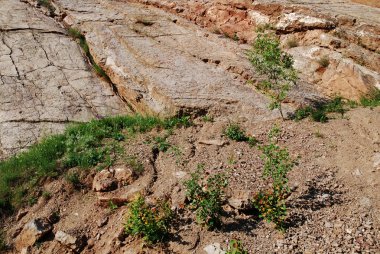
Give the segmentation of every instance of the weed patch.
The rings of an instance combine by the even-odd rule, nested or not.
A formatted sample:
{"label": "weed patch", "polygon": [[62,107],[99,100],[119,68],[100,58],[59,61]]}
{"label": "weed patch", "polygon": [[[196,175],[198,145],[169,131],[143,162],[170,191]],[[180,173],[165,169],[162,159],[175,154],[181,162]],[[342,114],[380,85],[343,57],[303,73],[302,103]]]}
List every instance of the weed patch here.
{"label": "weed patch", "polygon": [[229,243],[228,249],[226,253],[227,254],[248,254],[248,251],[244,249],[243,245],[241,241],[233,240],[232,239]]}
{"label": "weed patch", "polygon": [[343,118],[344,114],[344,113],[348,111],[348,107],[346,106],[350,105],[346,103],[343,98],[338,96],[331,100],[327,102],[320,103],[314,107],[310,106],[304,107],[297,110],[295,112],[292,118],[292,119],[297,121],[301,120],[310,116],[313,121],[325,123],[329,120],[328,114],[331,113],[339,113]]}
{"label": "weed patch", "polygon": [[375,89],[368,94],[369,95],[363,96],[360,100],[360,104],[364,107],[369,107],[373,108],[379,106],[380,106],[380,89]]}
{"label": "weed patch", "polygon": [[39,184],[42,179],[48,176],[55,177],[62,174],[67,169],[73,167],[86,168],[94,166],[105,161],[105,166],[110,165],[114,159],[118,152],[118,146],[116,142],[121,140],[121,133],[126,130],[129,134],[147,132],[154,128],[167,129],[171,129],[177,127],[190,125],[189,117],[173,118],[163,120],[155,117],[145,117],[138,115],[133,116],[123,116],[107,118],[92,121],[87,123],[77,124],[67,128],[64,134],[52,136],[43,140],[38,144],[33,145],[28,151],[21,153],[4,161],[0,162],[0,212],[12,211],[12,208],[27,204],[28,196]]}
{"label": "weed patch", "polygon": [[190,179],[184,183],[186,190],[186,195],[187,199],[190,203],[189,206],[196,211],[197,223],[204,224],[207,228],[212,229],[216,227],[220,224],[220,220],[222,211],[222,198],[224,194],[224,189],[228,184],[226,176],[222,174],[218,174],[208,177],[206,181],[201,181],[206,177],[202,174],[203,170],[203,166],[199,166],[197,171],[191,174],[191,179]]}
{"label": "weed patch", "polygon": [[239,125],[235,123],[230,123],[224,131],[224,135],[225,135],[230,139],[239,142],[249,142],[247,143],[251,145],[249,146],[254,146],[259,142],[253,137],[249,137],[251,136],[246,135],[245,131]]}
{"label": "weed patch", "polygon": [[125,230],[126,234],[136,236],[142,237],[148,243],[154,243],[162,241],[166,238],[169,232],[169,229],[172,218],[172,213],[169,204],[166,202],[161,202],[154,206],[147,204],[144,198],[140,196],[134,201],[129,205],[129,211],[127,216],[127,220],[125,224]]}

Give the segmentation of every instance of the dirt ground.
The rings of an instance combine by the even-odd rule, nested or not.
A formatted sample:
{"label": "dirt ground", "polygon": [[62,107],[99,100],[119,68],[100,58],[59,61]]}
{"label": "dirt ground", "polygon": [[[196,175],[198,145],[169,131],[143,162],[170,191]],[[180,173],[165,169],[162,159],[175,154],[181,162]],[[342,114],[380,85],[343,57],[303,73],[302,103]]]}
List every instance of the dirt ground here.
{"label": "dirt ground", "polygon": [[[64,179],[50,180],[45,185],[45,190],[52,193],[51,199],[41,197],[37,204],[27,209],[27,214],[18,221],[14,217],[9,220],[6,227],[9,240],[18,234],[25,223],[34,218],[48,216],[54,212],[59,213],[59,220],[54,226],[53,232],[60,230],[77,236],[81,235],[87,237],[87,244],[82,253],[205,253],[203,249],[208,245],[218,243],[226,250],[228,240],[235,239],[241,240],[250,253],[378,253],[380,249],[380,219],[379,215],[380,201],[379,191],[380,175],[380,107],[372,110],[360,108],[348,112],[343,119],[339,116],[324,124],[305,120],[300,122],[286,121],[270,121],[251,125],[241,122],[242,127],[261,142],[266,144],[268,132],[275,123],[281,128],[280,145],[288,148],[293,158],[297,158],[298,163],[289,176],[292,193],[287,202],[289,212],[287,221],[288,229],[284,234],[274,229],[273,225],[261,220],[249,210],[235,209],[232,200],[242,198],[242,193],[254,193],[268,186],[268,182],[262,179],[262,163],[259,150],[245,143],[226,140],[222,133],[228,122],[236,119],[215,118],[214,122],[196,121],[194,126],[177,130],[167,139],[173,147],[166,152],[152,152],[152,137],[165,134],[154,132],[138,136],[124,143],[126,156],[136,156],[143,164],[147,175],[154,170],[154,177],[149,178],[145,192],[149,200],[153,201],[165,196],[170,197],[176,216],[169,241],[165,244],[152,247],[143,246],[141,240],[123,235],[123,225],[128,207],[123,205],[113,210],[106,206],[99,206],[97,194],[91,190],[92,180],[97,171],[95,169],[81,173],[82,189],[76,191]],[[222,227],[210,232],[196,223],[194,212],[184,208],[184,191],[183,183],[197,167],[198,164],[204,164],[206,173],[211,175],[219,172],[228,173],[229,183],[226,193]],[[70,249],[48,237],[31,249],[29,253],[73,253]],[[211,140],[221,141],[219,145],[204,145]]]}
{"label": "dirt ground", "polygon": [[370,6],[378,8],[380,8],[380,2],[377,0],[351,0],[354,2]]}

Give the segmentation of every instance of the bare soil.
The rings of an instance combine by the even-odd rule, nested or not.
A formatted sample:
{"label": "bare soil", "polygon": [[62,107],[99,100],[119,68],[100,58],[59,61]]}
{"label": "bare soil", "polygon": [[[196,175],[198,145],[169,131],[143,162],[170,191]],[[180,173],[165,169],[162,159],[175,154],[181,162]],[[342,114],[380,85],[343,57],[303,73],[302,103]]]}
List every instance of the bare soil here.
{"label": "bare soil", "polygon": [[[97,194],[91,190],[92,180],[97,170],[81,171],[82,189],[75,189],[63,179],[48,180],[44,188],[53,195],[50,199],[41,197],[36,205],[26,209],[27,213],[19,222],[13,217],[6,224],[9,241],[16,236],[25,223],[34,218],[48,216],[55,211],[59,213],[59,220],[54,226],[53,233],[59,230],[76,235],[85,235],[90,244],[83,249],[82,253],[205,253],[203,249],[209,244],[220,243],[225,250],[228,240],[238,239],[243,242],[250,253],[378,253],[380,249],[380,219],[379,215],[380,199],[378,190],[380,181],[380,169],[375,161],[380,151],[380,109],[356,109],[347,113],[343,119],[339,116],[325,124],[317,123],[307,120],[299,122],[285,121],[271,121],[250,125],[241,123],[249,135],[254,135],[261,143],[267,143],[267,133],[275,123],[282,129],[280,140],[281,146],[288,148],[293,158],[298,158],[298,163],[289,176],[292,193],[287,202],[289,209],[286,233],[279,233],[273,225],[261,220],[251,209],[239,210],[232,206],[229,198],[240,198],[242,193],[254,193],[268,187],[269,182],[262,178],[262,163],[259,150],[243,142],[228,141],[222,134],[227,122],[216,119],[214,123],[196,120],[196,124],[191,127],[177,130],[167,139],[173,147],[166,152],[153,152],[151,138],[165,134],[156,131],[124,141],[125,154],[136,156],[147,168],[153,164],[155,175],[146,192],[147,198],[152,202],[160,198],[169,197],[176,215],[168,242],[150,247],[142,244],[141,240],[130,237],[123,234],[123,225],[128,207],[123,205],[114,210],[98,204]],[[229,184],[226,193],[222,226],[214,231],[209,231],[196,223],[194,213],[185,207],[183,180],[188,179],[199,163],[204,164],[207,175],[222,172],[228,174]],[[31,249],[31,253],[73,253],[53,239],[47,238]],[[227,142],[222,146],[200,144],[207,140],[218,140]]]}
{"label": "bare soil", "polygon": [[380,2],[376,0],[351,0],[354,2],[370,6],[378,8],[380,8]]}

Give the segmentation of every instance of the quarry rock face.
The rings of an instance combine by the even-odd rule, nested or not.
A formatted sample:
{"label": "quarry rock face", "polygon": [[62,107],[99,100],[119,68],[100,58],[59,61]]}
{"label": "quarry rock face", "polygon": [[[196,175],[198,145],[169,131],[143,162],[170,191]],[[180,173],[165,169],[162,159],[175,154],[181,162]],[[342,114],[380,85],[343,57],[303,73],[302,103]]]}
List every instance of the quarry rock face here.
{"label": "quarry rock face", "polygon": [[[231,119],[243,119],[254,122],[276,118],[279,113],[268,110],[269,99],[253,87],[264,78],[256,74],[247,58],[246,53],[257,34],[256,29],[266,25],[280,36],[282,47],[293,56],[300,79],[289,100],[293,104],[284,105],[285,111],[289,112],[306,101],[313,101],[339,94],[349,99],[357,100],[374,88],[380,88],[379,63],[380,22],[376,18],[380,12],[377,8],[334,1],[303,4],[299,1],[242,1],[207,0],[202,2],[179,0],[90,1],[54,0],[54,14],[48,11],[33,0],[11,2],[2,0],[0,11],[0,158],[6,157],[29,146],[49,134],[62,132],[68,123],[85,121],[110,115],[135,112],[164,116],[186,113],[202,115],[208,112]],[[75,41],[66,34],[69,27],[77,29],[86,37],[93,60],[108,74],[110,81],[96,75],[89,65],[89,61]],[[327,56],[328,65],[322,67],[319,60]]]}
{"label": "quarry rock face", "polygon": [[25,3],[17,1],[9,1],[1,0],[0,5],[0,133],[0,157],[7,156],[27,147],[44,137],[52,133],[62,132],[67,123],[88,121],[93,118],[129,112],[125,105],[112,91],[108,84],[95,75],[86,62],[76,42],[68,37],[64,29],[57,25],[53,19],[46,17]]}

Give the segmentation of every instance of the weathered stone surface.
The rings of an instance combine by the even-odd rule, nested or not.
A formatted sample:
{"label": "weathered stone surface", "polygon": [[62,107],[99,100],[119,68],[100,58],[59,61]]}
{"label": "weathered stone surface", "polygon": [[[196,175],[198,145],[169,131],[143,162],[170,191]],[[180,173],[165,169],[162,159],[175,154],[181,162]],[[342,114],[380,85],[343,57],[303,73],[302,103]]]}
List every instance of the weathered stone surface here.
{"label": "weathered stone surface", "polygon": [[[85,34],[94,58],[107,72],[111,79],[116,85],[121,96],[128,101],[136,111],[157,114],[164,116],[172,115],[180,111],[203,112],[209,110],[227,111],[231,113],[248,116],[255,119],[270,118],[274,115],[267,110],[267,99],[241,83],[232,73],[225,70],[235,66],[240,68],[239,74],[250,69],[250,65],[243,53],[235,43],[227,40],[221,44],[217,36],[208,34],[183,20],[177,21],[178,17],[174,16],[153,8],[142,8],[143,6],[126,2],[82,1],[80,5],[76,2],[68,0],[56,1],[67,15],[65,19],[75,26],[79,27]],[[147,26],[142,23],[145,18],[153,24]],[[112,21],[106,21],[105,16],[112,17]],[[97,8],[89,8],[96,4]]]}
{"label": "weathered stone surface", "polygon": [[95,191],[100,192],[110,191],[116,189],[117,187],[117,181],[115,177],[114,179],[113,173],[112,173],[108,170],[105,169],[96,174],[94,178],[93,183],[92,189]]}
{"label": "weathered stone surface", "polygon": [[15,241],[15,245],[16,249],[20,251],[24,248],[31,246],[37,241],[52,230],[52,226],[46,218],[38,218],[30,221],[24,226],[21,232]]}
{"label": "weathered stone surface", "polygon": [[68,247],[73,250],[79,251],[84,245],[85,243],[85,237],[81,236],[74,236],[70,234],[68,234],[62,231],[57,231],[55,234],[55,240]]}
{"label": "weathered stone surface", "polygon": [[310,16],[298,13],[286,13],[281,17],[279,21],[276,25],[276,29],[282,32],[288,32],[286,33],[297,31],[303,31],[317,29],[324,29],[328,30],[334,28],[335,24],[331,21],[322,18]]}
{"label": "weathered stone surface", "polygon": [[221,248],[220,243],[212,243],[214,244],[207,245],[203,250],[208,254],[224,254],[227,252],[225,251]]}
{"label": "weathered stone surface", "polygon": [[65,30],[60,27],[51,19],[40,14],[25,3],[17,1],[10,1],[0,0],[0,158],[14,153],[29,146],[41,138],[52,133],[62,132],[67,123],[87,121],[96,117],[117,114],[123,114],[129,112],[123,102],[114,94],[108,84],[97,77],[87,64],[77,44],[65,34]]}

